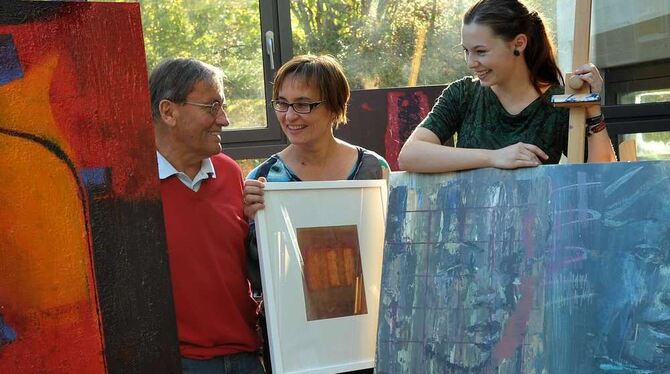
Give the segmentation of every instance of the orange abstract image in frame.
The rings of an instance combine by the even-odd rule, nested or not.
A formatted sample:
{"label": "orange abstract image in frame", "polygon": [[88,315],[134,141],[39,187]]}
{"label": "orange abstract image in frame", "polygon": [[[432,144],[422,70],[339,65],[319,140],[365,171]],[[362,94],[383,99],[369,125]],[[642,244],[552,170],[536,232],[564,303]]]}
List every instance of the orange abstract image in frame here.
{"label": "orange abstract image in frame", "polygon": [[346,226],[336,226],[301,228],[296,229],[297,238],[303,260],[303,284],[307,321],[367,314],[367,307],[357,228],[354,224]]}

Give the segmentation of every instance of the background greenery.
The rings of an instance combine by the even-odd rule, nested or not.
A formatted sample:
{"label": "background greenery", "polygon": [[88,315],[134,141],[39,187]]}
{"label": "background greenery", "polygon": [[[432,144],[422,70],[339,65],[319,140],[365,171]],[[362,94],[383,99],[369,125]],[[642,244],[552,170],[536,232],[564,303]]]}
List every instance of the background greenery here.
{"label": "background greenery", "polygon": [[[461,16],[474,0],[295,0],[291,3],[291,26],[294,54],[331,54],[342,63],[353,89],[362,89],[444,84],[468,74],[460,44]],[[194,57],[223,68],[227,75],[226,93],[230,106],[231,127],[242,128],[265,126],[266,122],[259,8],[258,0],[223,1],[219,0],[141,0],[141,7],[148,69],[153,68],[162,58],[176,56]],[[551,24],[554,17],[556,0],[534,0],[526,4],[541,9]],[[257,162],[242,162],[246,170]]]}
{"label": "background greenery", "polygon": [[[291,26],[294,54],[331,54],[342,63],[353,89],[366,89],[421,85],[445,84],[470,73],[465,64],[460,43],[460,33],[462,14],[475,0],[292,0],[291,5]],[[147,64],[150,69],[164,57],[185,56],[198,58],[223,68],[227,75],[226,90],[230,106],[230,117],[235,128],[266,126],[263,70],[259,13],[259,0],[141,0]],[[550,31],[555,32],[557,0],[525,0],[526,5],[542,13]],[[665,145],[665,153],[669,152],[670,135],[666,133],[650,134],[639,142],[653,140]],[[644,100],[663,101],[668,99],[657,95],[643,98]],[[282,25],[282,32],[289,32],[287,25]]]}
{"label": "background greenery", "polygon": [[[462,55],[460,44],[461,15],[474,0],[295,0],[291,2],[291,20],[294,54],[331,54],[342,62],[354,89],[408,86],[414,56],[422,56],[414,71],[418,72],[415,85],[443,84],[468,74]],[[258,13],[258,0],[223,1],[219,0],[141,0],[148,68],[152,68],[162,57],[182,55],[199,58],[224,68],[228,76],[230,96],[239,99],[255,99],[263,95],[261,53],[260,47],[261,37]],[[557,0],[533,0],[526,3],[544,14],[552,30]],[[422,32],[425,36],[423,44],[419,37]]]}

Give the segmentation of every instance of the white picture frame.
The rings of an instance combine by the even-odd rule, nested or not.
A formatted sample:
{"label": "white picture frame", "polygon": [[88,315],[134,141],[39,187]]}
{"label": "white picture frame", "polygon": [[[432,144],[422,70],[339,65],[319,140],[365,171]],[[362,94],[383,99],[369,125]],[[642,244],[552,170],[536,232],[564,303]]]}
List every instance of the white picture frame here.
{"label": "white picture frame", "polygon": [[[255,219],[271,357],[273,373],[335,373],[374,367],[387,199],[387,184],[385,180],[366,180],[362,181],[344,181],[267,183],[264,192],[265,208],[258,212]],[[348,244],[333,245],[333,235],[344,235]],[[345,292],[343,297],[314,299],[315,296],[332,295],[336,292]],[[334,248],[318,248],[314,244],[322,239]],[[351,241],[355,235],[358,247],[357,252]],[[327,315],[344,311],[345,315]],[[355,265],[360,256],[360,267]],[[338,234],[331,234],[331,229]]]}

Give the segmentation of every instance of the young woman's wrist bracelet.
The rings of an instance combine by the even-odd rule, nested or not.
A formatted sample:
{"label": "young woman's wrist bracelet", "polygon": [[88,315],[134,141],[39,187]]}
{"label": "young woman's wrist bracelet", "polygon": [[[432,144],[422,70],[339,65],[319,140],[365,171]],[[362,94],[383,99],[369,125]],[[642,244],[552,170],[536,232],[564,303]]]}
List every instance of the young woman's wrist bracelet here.
{"label": "young woman's wrist bracelet", "polygon": [[591,117],[586,119],[586,123],[587,127],[598,125],[599,123],[604,121],[604,117],[602,113],[598,115],[593,117]]}
{"label": "young woman's wrist bracelet", "polygon": [[587,125],[586,130],[586,136],[589,137],[594,134],[602,131],[606,128],[606,124],[604,120],[604,119],[598,123],[594,125],[588,126],[590,125]]}

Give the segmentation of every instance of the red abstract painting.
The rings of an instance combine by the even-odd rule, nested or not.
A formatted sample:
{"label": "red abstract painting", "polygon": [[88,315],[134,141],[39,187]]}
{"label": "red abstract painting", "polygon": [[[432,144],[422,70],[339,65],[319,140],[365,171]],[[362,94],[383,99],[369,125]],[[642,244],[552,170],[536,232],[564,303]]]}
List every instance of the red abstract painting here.
{"label": "red abstract painting", "polygon": [[427,115],[430,109],[427,94],[421,91],[410,92],[396,91],[391,91],[387,93],[387,126],[384,140],[385,148],[385,157],[393,171],[399,170],[398,161],[398,156],[402,147],[411,134],[414,129]]}
{"label": "red abstract painting", "polygon": [[[147,77],[138,4],[32,2],[17,2],[2,5],[0,19],[0,373],[59,372],[99,373],[123,368],[158,367],[160,357],[172,357],[162,372],[170,372],[176,360],[171,298],[150,310],[141,305],[165,292],[170,296],[150,111]],[[157,338],[165,344],[152,344],[155,355],[137,352],[152,323],[155,330],[163,323],[169,328]],[[155,271],[143,275],[142,262],[158,263]],[[146,277],[158,287],[146,289]],[[134,310],[127,306],[138,303]]]}

